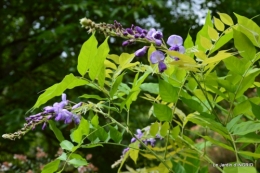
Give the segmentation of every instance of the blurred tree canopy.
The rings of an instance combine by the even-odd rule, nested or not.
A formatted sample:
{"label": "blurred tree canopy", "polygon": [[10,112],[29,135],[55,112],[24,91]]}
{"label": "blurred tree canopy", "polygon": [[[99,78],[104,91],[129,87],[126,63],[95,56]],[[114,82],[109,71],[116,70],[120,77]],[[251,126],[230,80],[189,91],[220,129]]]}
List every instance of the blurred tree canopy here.
{"label": "blurred tree canopy", "polygon": [[[91,19],[96,22],[100,22],[113,23],[115,19],[125,27],[130,27],[132,23],[147,29],[154,27],[163,31],[165,39],[172,34],[177,34],[185,38],[188,32],[193,36],[198,31],[207,11],[211,10],[213,15],[217,16],[217,12],[224,12],[233,16],[232,11],[248,17],[254,17],[260,13],[260,1],[250,0],[246,1],[242,0],[220,0],[216,1],[204,0],[132,0],[128,1],[120,0],[55,0],[50,1],[42,0],[35,1],[25,0],[2,0],[0,3],[0,26],[1,30],[0,35],[0,115],[0,130],[1,134],[13,132],[22,127],[25,117],[30,114],[24,114],[33,106],[40,92],[55,83],[60,82],[65,75],[69,73],[78,74],[76,69],[77,57],[82,44],[88,39],[89,35],[79,24],[79,19],[86,17]],[[0,139],[0,162],[6,161],[11,158],[14,153],[28,153],[30,148],[41,144],[49,152],[54,154],[58,147],[54,140],[52,132],[48,129],[42,132],[38,127],[34,132],[30,132],[26,137],[17,141],[11,141]],[[108,149],[102,148],[95,154],[98,160],[96,164],[100,169],[100,173],[111,165],[120,156],[121,152],[117,150],[117,154],[107,160],[102,156],[109,155],[116,150],[112,147]],[[135,52],[135,46],[126,48],[121,47],[122,40],[115,38],[110,40],[111,48],[111,53],[120,54],[124,48]],[[82,90],[68,91],[68,98],[75,101]],[[100,41],[105,38],[103,35],[99,34]],[[254,20],[259,24],[260,20],[259,17]]]}

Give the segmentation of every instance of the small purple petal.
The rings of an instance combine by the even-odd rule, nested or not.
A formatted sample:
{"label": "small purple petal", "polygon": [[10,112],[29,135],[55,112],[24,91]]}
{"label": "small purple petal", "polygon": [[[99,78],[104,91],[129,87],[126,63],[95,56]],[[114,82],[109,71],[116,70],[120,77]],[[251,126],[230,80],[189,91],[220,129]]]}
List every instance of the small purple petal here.
{"label": "small purple petal", "polygon": [[42,127],[42,131],[43,130],[45,129],[47,124],[46,123],[45,121]]}
{"label": "small purple petal", "polygon": [[144,47],[136,51],[135,54],[136,57],[140,57],[144,55],[146,54],[144,53],[146,53],[148,48],[150,48],[148,46],[144,46]]}
{"label": "small purple petal", "polygon": [[158,40],[162,39],[163,35],[162,32],[158,31],[157,31],[153,33],[152,36],[154,39],[160,39]]}
{"label": "small purple petal", "polygon": [[157,46],[161,46],[162,42],[161,40],[155,39],[155,43]]}
{"label": "small purple petal", "polygon": [[123,33],[124,36],[127,36],[128,34],[125,30]]}
{"label": "small purple petal", "polygon": [[77,126],[80,122],[80,117],[77,115],[73,114],[73,119],[76,125],[77,123]]}
{"label": "small purple petal", "polygon": [[131,25],[131,30],[134,30],[135,28],[134,24]]}
{"label": "small purple petal", "polygon": [[64,120],[64,117],[62,113],[60,112],[56,115],[55,120],[55,121],[59,121]]}
{"label": "small purple petal", "polygon": [[149,33],[148,32],[147,30],[143,29],[142,33],[145,34]]}
{"label": "small purple petal", "polygon": [[177,35],[172,35],[168,38],[167,43],[168,45],[173,46],[181,46],[183,44],[183,40],[182,37],[181,37]]}
{"label": "small purple petal", "polygon": [[126,46],[130,44],[129,40],[127,40],[123,42],[122,45],[122,46]]}
{"label": "small purple petal", "polygon": [[139,38],[140,36],[140,34],[135,34],[134,36],[135,38]]}
{"label": "small purple petal", "polygon": [[45,113],[53,113],[54,112],[54,108],[51,106],[47,106],[43,108]]}
{"label": "small purple petal", "polygon": [[76,104],[72,107],[72,110],[77,108],[81,106],[82,104],[82,102],[80,102]]}
{"label": "small purple petal", "polygon": [[136,138],[133,137],[131,140],[131,144],[132,143],[136,141]]}
{"label": "small purple petal", "polygon": [[159,71],[161,73],[167,69],[167,68],[166,64],[162,61],[160,61],[158,65]]}
{"label": "small purple petal", "polygon": [[146,36],[147,38],[147,39],[151,40],[152,38],[153,33],[157,31],[153,28],[151,28],[148,32]]}
{"label": "small purple petal", "polygon": [[134,33],[132,29],[128,28],[126,28],[127,33],[132,34],[130,35],[134,35]]}
{"label": "small purple petal", "polygon": [[141,27],[137,26],[135,26],[135,30],[140,34],[142,34],[143,33],[143,29]]}
{"label": "small purple petal", "polygon": [[130,150],[128,149],[130,148],[125,148],[122,153],[123,155]]}
{"label": "small purple petal", "polygon": [[65,101],[63,102],[67,101],[66,98],[66,94],[64,92],[62,95],[62,101]]}
{"label": "small purple petal", "polygon": [[150,59],[150,61],[154,64],[158,63],[159,62],[164,60],[165,58],[164,54],[162,53],[164,52],[159,51],[155,51],[151,54]]}

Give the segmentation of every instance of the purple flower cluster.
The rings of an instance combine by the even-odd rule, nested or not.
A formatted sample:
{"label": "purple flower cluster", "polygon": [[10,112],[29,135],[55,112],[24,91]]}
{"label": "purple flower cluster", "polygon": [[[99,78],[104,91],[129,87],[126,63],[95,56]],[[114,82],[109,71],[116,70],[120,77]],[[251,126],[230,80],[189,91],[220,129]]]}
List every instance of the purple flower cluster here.
{"label": "purple flower cluster", "polygon": [[[162,138],[161,136],[157,134],[156,137],[154,138],[142,139],[144,137],[144,133],[140,130],[142,129],[137,129],[136,132],[137,134],[134,135],[136,136],[131,139],[131,143],[137,142],[135,141],[138,139],[140,139],[146,146],[150,144],[153,148],[155,145],[156,140],[155,138],[157,138],[162,139]],[[129,152],[129,147],[128,147],[124,149],[122,153],[124,155],[128,150]]]}
{"label": "purple flower cluster", "polygon": [[[80,122],[80,117],[76,114],[73,113],[69,111],[64,107],[68,105],[68,101],[66,98],[66,94],[62,94],[62,100],[63,101],[54,103],[53,106],[47,106],[43,108],[44,111],[35,115],[32,115],[26,118],[27,125],[34,124],[35,124],[41,121],[45,118],[47,120],[54,118],[56,122],[57,121],[64,121],[65,124],[69,124],[73,121],[77,124],[81,123]],[[82,105],[81,101],[80,103],[76,104],[71,108],[72,110],[77,108],[81,106]],[[41,129],[43,129],[46,127],[46,123],[45,121]]]}
{"label": "purple flower cluster", "polygon": [[[167,69],[167,67],[165,63],[164,64],[165,57],[164,53],[161,51],[157,50],[151,53],[150,60],[152,64],[158,64],[158,68],[160,73],[161,73]],[[183,53],[185,52],[185,48],[182,46],[183,42],[183,38],[177,35],[172,35],[168,38],[167,43],[170,47],[169,50],[179,51],[177,52]],[[161,32],[154,29],[151,29],[148,33],[146,37],[151,40],[155,40],[156,45],[162,45],[161,40],[163,36]],[[139,57],[144,55],[147,51],[149,47],[148,46],[144,46],[144,47],[140,49],[135,52],[135,56]],[[177,61],[180,58],[169,56],[172,58]]]}

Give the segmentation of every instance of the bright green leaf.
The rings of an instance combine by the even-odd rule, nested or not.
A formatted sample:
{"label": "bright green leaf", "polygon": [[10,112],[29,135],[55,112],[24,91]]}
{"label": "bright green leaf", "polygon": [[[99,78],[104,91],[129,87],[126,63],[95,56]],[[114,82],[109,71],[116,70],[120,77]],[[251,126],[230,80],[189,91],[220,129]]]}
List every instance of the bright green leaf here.
{"label": "bright green leaf", "polygon": [[169,123],[168,122],[164,122],[162,126],[161,125],[160,134],[162,137],[166,136],[170,127]]}
{"label": "bright green leaf", "polygon": [[213,17],[214,19],[214,24],[217,30],[222,31],[224,31],[225,27],[223,23],[221,22],[222,21],[217,18]]}
{"label": "bright green leaf", "polygon": [[219,15],[221,20],[223,20],[221,21],[227,25],[231,26],[234,25],[232,18],[228,15],[227,14],[218,12]]}
{"label": "bright green leaf", "polygon": [[161,97],[163,101],[168,102],[176,102],[178,98],[178,96],[179,88],[174,87],[165,81],[161,80],[159,80],[159,92]]}
{"label": "bright green leaf", "polygon": [[107,41],[109,37],[107,37],[103,43],[98,47],[97,52],[95,57],[92,57],[92,59],[93,59],[91,64],[89,68],[89,75],[92,80],[93,80],[98,76],[99,76],[102,69],[103,67],[104,69],[104,62],[110,50]]}
{"label": "bright green leaf", "polygon": [[84,159],[74,159],[76,158],[73,159],[68,161],[69,164],[71,164],[76,168],[81,167],[79,166],[84,166],[88,165],[87,161]]}
{"label": "bright green leaf", "polygon": [[159,128],[159,124],[160,123],[156,122],[152,124],[151,124],[149,133],[150,133],[154,138],[158,132]]}
{"label": "bright green leaf", "polygon": [[138,160],[139,146],[139,142],[134,142],[136,143],[132,143],[128,146],[130,147],[129,152],[130,157],[136,164],[137,158]]}
{"label": "bright green leaf", "polygon": [[85,85],[89,82],[81,78],[77,77],[76,77],[72,74],[68,74],[70,75],[66,75],[63,80],[59,83],[55,84],[52,86],[46,89],[44,93],[39,96],[33,108],[37,108],[48,101],[49,100],[56,96],[60,96],[66,89],[71,89],[75,87]]}
{"label": "bright green leaf", "polygon": [[91,120],[91,124],[95,127],[97,128],[99,124],[99,119],[98,115],[95,115]]}
{"label": "bright green leaf", "polygon": [[142,89],[140,90],[146,91],[153,94],[159,94],[159,87],[158,83],[144,83],[142,84],[141,84],[140,88]]}
{"label": "bright green leaf", "polygon": [[61,130],[57,128],[55,122],[53,120],[49,120],[48,122],[50,126],[50,128],[54,133],[56,137],[59,141],[60,142],[64,141],[64,138],[61,131],[59,131]]}
{"label": "bright green leaf", "polygon": [[109,131],[111,139],[115,141],[113,142],[120,143],[122,139],[122,134],[115,128],[111,126],[109,126],[110,132]]}
{"label": "bright green leaf", "polygon": [[67,159],[67,154],[63,152],[57,159],[64,161],[68,160]]}
{"label": "bright green leaf", "polygon": [[154,113],[157,119],[161,121],[166,121],[170,122],[172,119],[172,110],[166,105],[165,105],[154,103]]}
{"label": "bright green leaf", "polygon": [[98,43],[95,37],[95,33],[93,33],[91,37],[84,43],[81,49],[78,59],[78,63],[77,68],[79,73],[83,76],[85,75],[87,71],[90,67],[92,65],[93,57],[95,57],[97,52],[97,45]]}
{"label": "bright green leaf", "polygon": [[[224,172],[225,173],[257,173],[256,169],[254,167],[250,167],[234,166],[225,166],[223,170]],[[235,163],[238,164],[240,163]]]}
{"label": "bright green leaf", "polygon": [[79,97],[80,98],[84,98],[88,99],[89,98],[93,98],[99,100],[107,100],[107,98],[103,98],[98,95],[93,95],[85,94]]}
{"label": "bright green leaf", "polygon": [[55,173],[53,172],[57,171],[58,168],[60,163],[60,160],[57,159],[49,163],[44,166],[42,171],[40,172],[43,173]]}
{"label": "bright green leaf", "polygon": [[66,140],[62,141],[60,144],[61,148],[69,151],[72,151],[74,146],[70,141]]}

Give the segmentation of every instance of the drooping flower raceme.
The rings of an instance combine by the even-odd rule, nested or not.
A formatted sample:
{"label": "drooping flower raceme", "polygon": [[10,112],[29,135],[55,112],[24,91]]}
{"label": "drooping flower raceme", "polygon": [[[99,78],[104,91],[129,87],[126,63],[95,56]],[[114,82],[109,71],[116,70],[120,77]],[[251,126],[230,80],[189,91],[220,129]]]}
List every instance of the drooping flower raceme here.
{"label": "drooping flower raceme", "polygon": [[167,67],[165,63],[164,62],[165,56],[163,52],[156,50],[158,51],[155,51],[151,54],[150,59],[151,63],[154,64],[158,63],[159,72],[160,72],[162,73],[165,69],[166,71]]}
{"label": "drooping flower raceme", "polygon": [[[183,40],[182,37],[181,37],[177,35],[172,35],[168,38],[167,43],[170,47],[169,50],[172,50],[182,53],[182,54],[185,53],[185,48],[181,45],[183,44]],[[172,58],[176,60],[180,60],[179,59],[178,57],[174,57],[170,56]]]}

